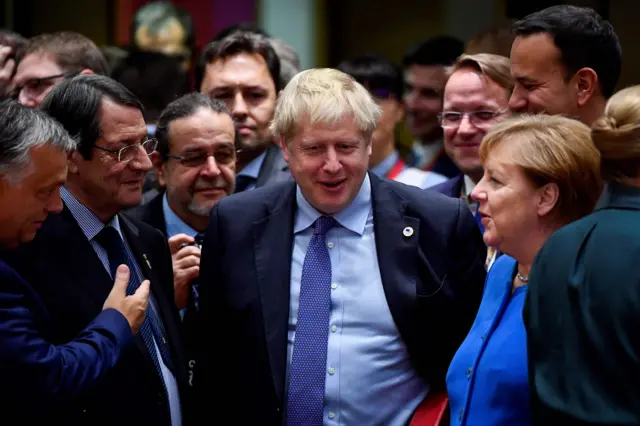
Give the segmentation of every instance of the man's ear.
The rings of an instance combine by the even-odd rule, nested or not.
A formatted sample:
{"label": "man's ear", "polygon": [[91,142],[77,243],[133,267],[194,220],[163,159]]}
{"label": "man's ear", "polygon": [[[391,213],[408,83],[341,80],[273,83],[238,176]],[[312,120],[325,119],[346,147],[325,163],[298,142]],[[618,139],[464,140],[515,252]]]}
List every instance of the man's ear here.
{"label": "man's ear", "polygon": [[85,75],[94,74],[94,71],[90,69],[86,68],[79,73],[81,75]]}
{"label": "man's ear", "polygon": [[279,144],[282,149],[283,155],[284,160],[288,163],[289,163],[289,154],[288,145],[286,139],[282,136],[278,136],[279,140]]}
{"label": "man's ear", "polygon": [[70,174],[78,174],[79,170],[79,162],[84,160],[81,154],[78,150],[73,150],[67,154],[67,158],[68,172]]}
{"label": "man's ear", "polygon": [[596,94],[599,89],[599,82],[597,74],[593,69],[585,67],[579,70],[574,77],[575,83],[577,87],[577,106],[582,107],[589,102],[592,97]]}

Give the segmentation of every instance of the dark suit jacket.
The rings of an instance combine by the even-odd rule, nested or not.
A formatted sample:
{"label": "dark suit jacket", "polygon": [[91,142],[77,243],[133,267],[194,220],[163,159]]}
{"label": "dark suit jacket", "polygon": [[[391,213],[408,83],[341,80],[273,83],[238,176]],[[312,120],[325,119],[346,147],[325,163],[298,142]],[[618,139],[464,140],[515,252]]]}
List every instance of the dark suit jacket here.
{"label": "dark suit jacket", "polygon": [[160,192],[147,203],[136,207],[127,211],[125,214],[130,217],[134,218],[146,223],[151,226],[160,231],[163,235],[167,236],[166,225],[163,209],[163,198],[164,192]]}
{"label": "dark suit jacket", "polygon": [[439,192],[450,197],[459,198],[462,190],[462,186],[464,181],[464,175],[460,174],[459,175],[439,184],[438,184],[426,189],[434,191]]}
{"label": "dark suit jacket", "polygon": [[282,149],[278,146],[272,143],[267,149],[265,158],[259,173],[256,183],[256,188],[261,187],[267,184],[280,182],[292,179],[288,163],[284,159]]}
{"label": "dark suit jacket", "polygon": [[638,264],[640,253],[640,189],[612,183],[605,193],[594,213],[557,231],[546,243],[533,264],[524,312],[524,318],[528,336],[530,383],[533,402],[534,423],[540,425],[640,425],[640,336],[638,328],[640,309],[640,270]]}
{"label": "dark suit jacket", "polygon": [[[58,344],[70,341],[84,329],[102,309],[104,302],[114,283],[67,207],[61,213],[49,216],[33,241],[14,252],[8,260],[33,287],[42,299],[50,314],[51,343]],[[168,409],[161,382],[141,335],[137,335],[124,353],[113,371],[91,391],[80,395],[69,407],[72,420],[61,419],[68,425],[169,425]],[[158,312],[167,333],[180,393],[183,413],[188,413],[188,400],[184,397],[187,380],[186,360],[183,351],[180,333],[180,322],[173,295],[173,278],[171,262],[166,240],[160,233],[143,223],[120,215],[121,228],[144,276],[151,281],[151,290],[158,307]]]}
{"label": "dark suit jacket", "polygon": [[[224,198],[213,208],[202,254],[201,285],[201,305],[207,328],[216,331],[215,348],[210,342],[210,386],[222,389],[222,394],[209,399],[214,413],[231,413],[233,424],[281,426],[284,403],[286,398],[285,381],[290,284],[294,218],[296,209],[295,182],[285,182]],[[485,278],[484,262],[486,250],[469,209],[458,200],[395,182],[383,181],[370,173],[376,245],[382,282],[393,318],[405,343],[416,370],[435,390],[444,386],[445,375],[452,357],[469,330],[478,309]],[[415,231],[411,239],[403,236],[403,229],[409,226]]]}
{"label": "dark suit jacket", "polygon": [[3,411],[2,416],[6,419],[19,419],[18,423],[25,425],[36,425],[48,423],[53,419],[65,417],[64,407],[66,402],[89,389],[115,365],[123,351],[132,341],[131,329],[125,317],[116,310],[109,309],[102,312],[70,342],[56,346],[50,340],[53,333],[50,316],[39,295],[9,266],[0,259],[0,281],[2,285],[0,296],[0,378],[2,388],[1,395]]}

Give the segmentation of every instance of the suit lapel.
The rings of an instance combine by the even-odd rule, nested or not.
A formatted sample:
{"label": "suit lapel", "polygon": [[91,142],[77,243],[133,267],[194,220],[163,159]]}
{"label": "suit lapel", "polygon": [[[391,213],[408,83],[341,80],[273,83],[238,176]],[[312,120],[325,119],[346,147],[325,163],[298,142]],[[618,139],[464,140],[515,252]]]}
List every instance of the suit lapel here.
{"label": "suit lapel", "polygon": [[419,276],[416,266],[419,256],[419,246],[420,224],[419,219],[406,214],[407,202],[402,199],[384,182],[370,173],[374,222],[374,227],[378,261],[383,287],[392,316],[404,341],[411,342],[416,336],[414,328],[416,309],[416,277]]}
{"label": "suit lapel", "polygon": [[[122,215],[119,215],[121,228],[126,238],[135,260],[141,271],[144,279],[149,279],[151,284],[151,293],[155,302],[155,306],[158,310],[157,314],[167,334],[167,338],[175,354],[178,349],[174,346],[177,341],[165,319],[171,317],[171,307],[166,305],[164,297],[159,296],[163,294],[162,285],[153,269],[151,262],[150,252],[145,246],[140,236],[140,232],[137,226],[132,222]],[[147,348],[142,339],[136,339],[136,343],[152,363],[152,360]]]}
{"label": "suit lapel", "polygon": [[260,187],[272,181],[274,182],[278,181],[278,174],[287,172],[288,165],[284,159],[281,149],[275,145],[270,145],[267,149],[264,161],[256,181],[256,187]]}
{"label": "suit lapel", "polygon": [[[295,183],[292,182],[285,191],[281,192],[279,197],[267,206],[268,214],[265,218],[254,223],[252,227],[257,278],[262,308],[265,331],[271,369],[277,395],[282,402],[284,390],[287,344],[287,338],[290,292],[290,275],[293,241],[293,230],[295,211]],[[278,241],[291,243],[279,245]]]}

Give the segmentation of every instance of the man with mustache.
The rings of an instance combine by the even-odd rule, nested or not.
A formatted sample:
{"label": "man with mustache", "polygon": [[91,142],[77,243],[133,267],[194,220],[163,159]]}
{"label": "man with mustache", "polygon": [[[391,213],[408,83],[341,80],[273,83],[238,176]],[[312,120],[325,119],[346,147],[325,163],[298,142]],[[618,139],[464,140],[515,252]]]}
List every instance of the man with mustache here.
{"label": "man with mustache", "polygon": [[280,61],[268,38],[260,35],[246,32],[238,32],[212,43],[204,50],[202,62],[206,63],[200,92],[227,104],[237,125],[239,148],[237,163],[236,192],[249,190],[271,183],[291,179],[289,168],[283,157],[282,150],[275,144],[268,127],[275,111],[277,95],[280,90]]}
{"label": "man with mustache", "polygon": [[[202,236],[207,225],[210,211],[219,200],[233,193],[235,176],[237,134],[231,113],[224,103],[199,93],[192,93],[175,100],[164,109],[157,122],[156,135],[158,142],[157,150],[152,156],[159,183],[166,190],[148,203],[135,208],[129,213],[159,230],[167,237],[173,264],[175,304],[181,313],[185,347],[188,359],[189,383],[193,398],[198,398],[197,380],[201,334],[196,320],[199,306],[197,280],[199,276],[200,254]],[[198,407],[204,404],[194,403]]]}

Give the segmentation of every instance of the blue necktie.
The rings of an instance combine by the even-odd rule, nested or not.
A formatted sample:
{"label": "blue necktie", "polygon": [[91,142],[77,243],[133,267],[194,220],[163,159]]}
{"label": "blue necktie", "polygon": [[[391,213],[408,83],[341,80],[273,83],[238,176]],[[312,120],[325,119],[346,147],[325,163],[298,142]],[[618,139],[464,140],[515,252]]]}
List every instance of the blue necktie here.
{"label": "blue necktie", "polygon": [[[116,272],[119,265],[126,264],[130,270],[130,277],[127,289],[127,295],[134,294],[141,283],[132,261],[117,230],[110,226],[105,226],[95,238],[107,252],[111,274],[115,280]],[[159,320],[150,302],[140,329],[140,333],[158,372],[166,393],[166,389],[158,357],[154,345],[154,340],[159,350],[165,365],[171,370],[173,369],[168,342],[165,338]]]}
{"label": "blue necktie", "polygon": [[322,426],[326,370],[326,365],[331,299],[331,261],[324,236],[336,223],[332,217],[322,216],[315,221],[314,233],[310,241],[304,261],[301,282],[297,321],[292,359],[290,369],[287,412],[287,426]]}

